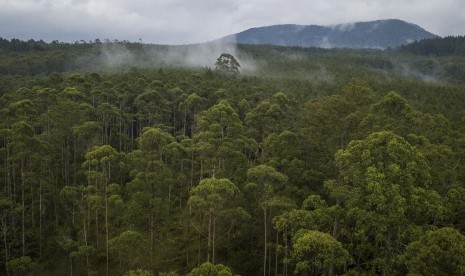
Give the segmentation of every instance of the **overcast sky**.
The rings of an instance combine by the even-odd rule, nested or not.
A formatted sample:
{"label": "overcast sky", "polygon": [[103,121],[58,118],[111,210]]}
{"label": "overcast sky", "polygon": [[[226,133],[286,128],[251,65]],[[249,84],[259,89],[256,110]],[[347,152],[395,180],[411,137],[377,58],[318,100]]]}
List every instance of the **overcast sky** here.
{"label": "overcast sky", "polygon": [[395,18],[417,24],[429,31],[442,36],[451,35],[465,35],[465,0],[286,0],[114,0],[0,0],[0,37],[8,38],[56,40],[70,42],[78,40],[113,39],[136,41],[140,38],[147,43],[172,44],[184,44],[209,41],[253,27],[287,23],[308,25],[312,24],[325,25]]}

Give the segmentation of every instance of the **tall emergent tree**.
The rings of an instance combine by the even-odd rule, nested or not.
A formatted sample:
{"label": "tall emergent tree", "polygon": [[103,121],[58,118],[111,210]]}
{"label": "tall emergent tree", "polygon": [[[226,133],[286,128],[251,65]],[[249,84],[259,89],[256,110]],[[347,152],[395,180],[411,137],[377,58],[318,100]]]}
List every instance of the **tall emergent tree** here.
{"label": "tall emergent tree", "polygon": [[215,62],[216,70],[217,70],[221,72],[226,73],[238,74],[240,65],[233,55],[232,55],[228,53],[222,53],[217,59],[216,64]]}

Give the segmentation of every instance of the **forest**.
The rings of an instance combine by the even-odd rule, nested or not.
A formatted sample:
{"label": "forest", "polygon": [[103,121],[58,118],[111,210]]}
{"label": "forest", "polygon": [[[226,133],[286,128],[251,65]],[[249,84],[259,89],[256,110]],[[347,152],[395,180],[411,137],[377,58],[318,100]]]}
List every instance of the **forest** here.
{"label": "forest", "polygon": [[[170,46],[108,40],[70,43],[0,39],[0,275],[7,275],[300,275],[465,275],[465,47],[463,36],[421,41],[395,49],[368,50],[306,48],[263,45],[204,45]],[[238,62],[226,64],[218,56],[227,58]]]}

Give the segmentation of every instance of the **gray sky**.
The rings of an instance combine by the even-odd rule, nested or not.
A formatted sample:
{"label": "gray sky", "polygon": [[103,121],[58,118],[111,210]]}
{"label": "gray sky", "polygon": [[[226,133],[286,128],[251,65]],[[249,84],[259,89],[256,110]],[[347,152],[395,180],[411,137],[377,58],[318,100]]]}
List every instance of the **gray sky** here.
{"label": "gray sky", "polygon": [[382,19],[400,19],[419,25],[429,31],[442,36],[451,35],[465,35],[465,0],[290,0],[286,1],[282,0],[0,0],[0,37],[8,38],[56,40],[70,42],[78,40],[113,39],[136,41],[141,37],[146,43],[177,44],[192,43],[209,41],[253,27],[287,23],[308,25],[312,24],[325,25]]}

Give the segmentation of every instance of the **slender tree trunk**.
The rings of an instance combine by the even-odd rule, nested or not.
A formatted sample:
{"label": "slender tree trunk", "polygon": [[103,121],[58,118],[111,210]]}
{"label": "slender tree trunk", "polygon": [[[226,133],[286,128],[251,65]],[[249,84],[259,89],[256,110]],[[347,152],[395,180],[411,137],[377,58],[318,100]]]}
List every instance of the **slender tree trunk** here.
{"label": "slender tree trunk", "polygon": [[[87,201],[87,228],[89,232],[91,231],[91,226],[90,228],[91,222],[91,208],[90,203],[91,202]],[[90,235],[90,233],[88,234]]]}
{"label": "slender tree trunk", "polygon": [[[338,228],[338,221],[337,214],[336,214],[334,219],[332,233],[332,235],[335,239],[337,234]],[[334,264],[332,261],[329,266],[328,272],[328,276],[330,276],[334,275]],[[339,203],[337,199],[336,205],[340,204]]]}
{"label": "slender tree trunk", "polygon": [[154,222],[153,211],[151,211],[150,222],[150,241],[151,245],[150,250],[150,265],[152,273],[155,273],[154,262]]}
{"label": "slender tree trunk", "polygon": [[208,232],[207,250],[207,261],[210,262],[210,255],[211,243],[212,221],[212,216],[210,211],[209,215]]}
{"label": "slender tree trunk", "polygon": [[184,116],[182,117],[184,117],[182,129],[182,133],[186,136],[188,136],[187,133],[187,112],[184,112]]}
{"label": "slender tree trunk", "polygon": [[34,191],[32,182],[30,182],[30,187],[31,203],[30,202],[31,210],[31,221],[32,227],[34,230],[35,226],[35,220],[34,203]]}
{"label": "slender tree trunk", "polygon": [[[122,149],[122,136],[123,130],[122,121],[122,117],[120,113],[119,120],[119,135],[120,133],[119,138],[119,151],[123,150]],[[121,107],[120,109],[122,110]]]}
{"label": "slender tree trunk", "polygon": [[[84,239],[84,243],[87,248],[88,245],[87,231],[86,222],[86,211],[84,205],[84,194],[85,193],[81,192],[81,204],[80,202],[82,216],[83,220],[83,229]],[[90,274],[89,257],[87,253],[86,254],[86,263],[87,275],[89,276]]]}
{"label": "slender tree trunk", "polygon": [[276,239],[275,254],[275,276],[277,276],[278,270],[278,250],[279,238],[279,234],[277,231],[276,235]]}
{"label": "slender tree trunk", "polygon": [[173,136],[175,136],[176,132],[176,108],[174,105],[173,110]]}
{"label": "slender tree trunk", "polygon": [[75,169],[77,162],[77,144],[75,140],[73,143],[73,181],[74,185],[77,185],[77,180],[75,171],[78,169]]}
{"label": "slender tree trunk", "polygon": [[96,206],[95,213],[95,223],[96,221],[95,225],[96,243],[96,247],[98,250],[99,246],[99,232],[98,215],[98,210]]}
{"label": "slender tree trunk", "polygon": [[286,276],[288,275],[287,259],[288,257],[288,238],[287,233],[284,233],[285,243],[285,258],[286,262],[284,262],[284,273],[282,273]]}
{"label": "slender tree trunk", "polygon": [[173,181],[169,181],[169,185],[168,196],[168,204],[169,202],[168,209],[168,215],[170,214],[171,198],[172,182]]}
{"label": "slender tree trunk", "polygon": [[[84,218],[83,224],[84,230],[83,228],[84,232],[84,238],[86,248],[88,245],[87,236],[86,223]],[[89,256],[86,252],[86,263],[87,275],[89,276],[90,274]]]}
{"label": "slender tree trunk", "polygon": [[[180,185],[179,200],[179,208],[181,211],[182,207],[182,201],[183,187],[184,181],[180,181]],[[182,174],[184,170],[184,167],[182,157],[181,155],[180,160],[180,168],[179,175],[183,175]],[[182,219],[181,216],[180,219]]]}
{"label": "slender tree trunk", "polygon": [[[272,256],[272,246],[269,246],[268,249],[268,276],[271,276],[271,272]],[[272,236],[270,236],[270,241],[272,240]]]}
{"label": "slender tree trunk", "polygon": [[2,219],[2,223],[3,241],[5,253],[5,267],[6,275],[9,276],[8,259],[8,255],[7,238],[7,225],[5,219]]}
{"label": "slender tree trunk", "polygon": [[194,154],[192,151],[191,156],[191,160],[190,177],[190,190],[188,191],[191,191],[193,186],[193,182],[194,168]]}
{"label": "slender tree trunk", "polygon": [[263,269],[263,275],[266,276],[266,272],[267,256],[267,215],[266,208],[267,207],[263,208],[264,212],[264,252]]}
{"label": "slender tree trunk", "polygon": [[24,162],[25,161],[21,160],[21,201],[22,206],[21,210],[22,226],[22,255],[24,258],[26,252],[25,245],[25,193],[24,189],[25,183]]}
{"label": "slender tree trunk", "polygon": [[42,258],[42,181],[40,181],[39,188],[39,258]]}
{"label": "slender tree trunk", "polygon": [[186,233],[187,246],[186,255],[186,269],[190,268],[189,267],[189,257],[191,241],[190,234],[190,229],[191,217],[189,216],[187,220]]}
{"label": "slender tree trunk", "polygon": [[[58,201],[56,200],[54,201],[55,217],[55,228],[58,229],[59,220],[58,217]],[[57,177],[53,178],[55,179],[55,190],[58,191],[59,191],[58,186],[58,179]],[[56,198],[58,198],[58,195],[56,195]]]}
{"label": "slender tree trunk", "polygon": [[109,274],[109,247],[108,243],[109,239],[109,235],[108,216],[108,200],[107,187],[107,183],[105,186],[105,219],[106,237],[106,275],[108,276]]}
{"label": "slender tree trunk", "polygon": [[9,153],[9,149],[8,142],[5,142],[6,153],[5,164],[5,173],[6,171],[5,177],[5,181],[8,192],[8,195],[10,199],[14,197],[14,195],[13,190],[11,186],[10,175],[10,171],[9,164],[10,166],[9,158],[10,160]]}
{"label": "slender tree trunk", "polygon": [[213,227],[212,244],[212,264],[215,264],[215,240],[216,224],[216,219],[217,218],[213,217]]}
{"label": "slender tree trunk", "polygon": [[197,267],[201,266],[200,265],[200,261],[201,249],[201,234],[199,230],[198,232],[199,235],[198,240],[198,250],[197,263]]}
{"label": "slender tree trunk", "polygon": [[70,263],[70,276],[73,276],[74,272],[73,263],[73,261],[71,257],[69,257]]}
{"label": "slender tree trunk", "polygon": [[203,178],[203,160],[201,160],[200,163],[200,177],[199,181],[201,181]]}

